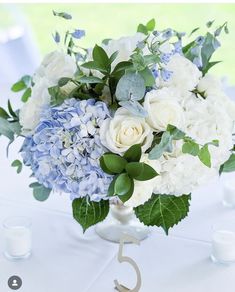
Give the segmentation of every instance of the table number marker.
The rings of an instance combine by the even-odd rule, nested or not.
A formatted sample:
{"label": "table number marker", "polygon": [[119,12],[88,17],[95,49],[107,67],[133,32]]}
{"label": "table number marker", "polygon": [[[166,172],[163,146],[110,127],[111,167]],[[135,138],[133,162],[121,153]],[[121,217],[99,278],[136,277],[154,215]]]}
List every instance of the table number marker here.
{"label": "table number marker", "polygon": [[124,234],[120,240],[119,250],[118,255],[118,260],[120,263],[125,262],[129,263],[134,269],[136,271],[137,281],[136,286],[132,289],[130,289],[120,284],[119,283],[117,280],[114,281],[115,285],[115,289],[120,292],[139,292],[141,287],[141,276],[140,271],[136,263],[132,258],[125,256],[123,256],[123,247],[126,242],[135,244],[140,245],[140,241],[135,238],[135,237],[125,234]]}

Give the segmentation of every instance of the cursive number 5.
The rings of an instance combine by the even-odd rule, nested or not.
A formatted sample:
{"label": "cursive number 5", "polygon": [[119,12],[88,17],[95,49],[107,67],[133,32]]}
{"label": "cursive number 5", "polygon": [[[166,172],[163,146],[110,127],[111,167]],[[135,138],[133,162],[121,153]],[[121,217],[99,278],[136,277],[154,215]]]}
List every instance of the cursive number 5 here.
{"label": "cursive number 5", "polygon": [[129,242],[134,243],[138,245],[140,244],[140,241],[136,239],[136,238],[126,234],[124,235],[123,235],[120,241],[118,256],[119,263],[126,262],[128,263],[135,269],[137,277],[137,281],[136,285],[133,289],[129,289],[122,285],[121,286],[117,280],[114,281],[116,288],[119,292],[139,292],[141,285],[141,276],[140,271],[136,263],[132,258],[125,256],[123,256],[123,247],[125,242]]}

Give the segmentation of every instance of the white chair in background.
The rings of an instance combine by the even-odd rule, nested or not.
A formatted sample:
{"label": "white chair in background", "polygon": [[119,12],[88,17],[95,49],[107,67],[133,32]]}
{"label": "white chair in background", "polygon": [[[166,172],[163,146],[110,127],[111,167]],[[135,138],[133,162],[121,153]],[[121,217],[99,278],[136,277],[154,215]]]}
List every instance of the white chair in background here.
{"label": "white chair in background", "polygon": [[6,85],[11,84],[15,82],[21,77],[26,74],[31,75],[35,70],[39,63],[40,59],[40,55],[38,49],[36,45],[29,25],[22,10],[15,4],[0,4],[0,10],[3,14],[8,16],[11,20],[10,24],[5,28],[1,30],[1,19],[0,23],[0,86],[4,84]]}

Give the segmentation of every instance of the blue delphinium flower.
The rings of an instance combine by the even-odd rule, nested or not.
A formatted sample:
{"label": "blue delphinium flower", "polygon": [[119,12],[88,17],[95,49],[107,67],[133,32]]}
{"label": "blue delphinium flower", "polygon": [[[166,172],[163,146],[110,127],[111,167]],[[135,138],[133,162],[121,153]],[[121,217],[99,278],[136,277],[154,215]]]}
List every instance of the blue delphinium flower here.
{"label": "blue delphinium flower", "polygon": [[102,122],[110,116],[108,109],[105,103],[98,101],[97,103],[94,99],[84,100],[68,99],[60,106],[49,108],[44,111],[39,124],[35,130],[35,132],[32,136],[26,137],[22,147],[22,155],[25,164],[31,167],[33,174],[39,182],[45,186],[54,190],[70,193],[72,198],[88,196],[94,201],[98,201],[106,197],[108,187],[112,179],[110,175],[105,174],[99,166],[99,158],[105,151],[101,143],[99,135],[99,129]]}
{"label": "blue delphinium flower", "polygon": [[71,33],[72,36],[77,39],[80,39],[85,36],[85,31],[84,30],[76,29],[75,29],[73,33]]}
{"label": "blue delphinium flower", "polygon": [[162,79],[166,82],[167,80],[168,82],[171,77],[173,73],[172,71],[167,70],[164,68],[163,67],[161,71],[161,75]]}

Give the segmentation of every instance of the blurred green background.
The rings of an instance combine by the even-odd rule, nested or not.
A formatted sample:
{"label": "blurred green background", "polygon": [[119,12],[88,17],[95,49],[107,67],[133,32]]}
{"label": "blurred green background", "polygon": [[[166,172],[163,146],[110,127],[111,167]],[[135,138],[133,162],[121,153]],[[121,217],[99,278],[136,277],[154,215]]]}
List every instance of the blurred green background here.
{"label": "blurred green background", "polygon": [[[215,26],[228,21],[230,35],[222,35],[220,39],[222,46],[216,53],[213,58],[215,60],[222,60],[224,62],[214,67],[213,71],[217,74],[229,76],[230,83],[235,83],[235,63],[234,59],[235,51],[235,4],[138,4],[113,4],[21,4],[14,7],[21,9],[27,21],[30,25],[34,35],[35,40],[42,54],[44,54],[56,48],[51,36],[54,30],[63,31],[69,28],[78,28],[86,30],[86,38],[81,41],[81,46],[90,47],[96,43],[100,43],[103,38],[117,38],[126,35],[135,33],[137,25],[141,22],[145,23],[152,18],[156,18],[157,29],[161,29],[171,27],[179,31],[184,31],[189,32],[194,28],[199,26],[202,28],[201,33],[205,32],[205,23],[209,20],[216,20]],[[52,12],[53,9],[59,12],[64,11],[72,14],[73,18],[70,22],[57,17],[53,17]],[[3,27],[7,24],[8,20],[5,15],[1,15],[1,4],[0,6],[0,26]]]}

